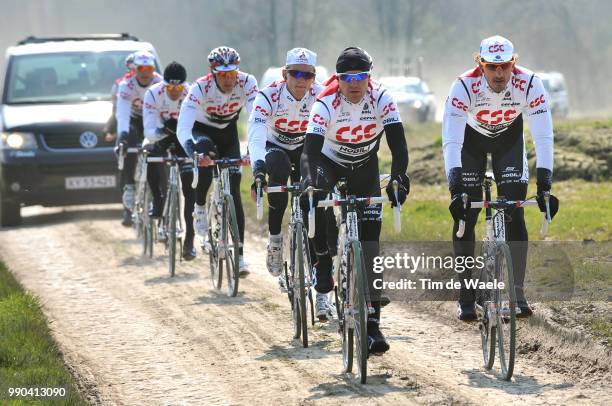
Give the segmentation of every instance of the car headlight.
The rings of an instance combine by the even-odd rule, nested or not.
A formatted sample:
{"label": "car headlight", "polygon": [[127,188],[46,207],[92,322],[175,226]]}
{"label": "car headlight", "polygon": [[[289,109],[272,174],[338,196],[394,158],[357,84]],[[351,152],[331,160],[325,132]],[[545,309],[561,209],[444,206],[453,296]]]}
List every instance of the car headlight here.
{"label": "car headlight", "polygon": [[413,107],[416,109],[420,109],[423,105],[423,102],[420,100],[415,100],[413,103]]}
{"label": "car headlight", "polygon": [[37,148],[37,145],[35,137],[33,133],[17,132],[2,132],[0,136],[0,149],[33,149]]}

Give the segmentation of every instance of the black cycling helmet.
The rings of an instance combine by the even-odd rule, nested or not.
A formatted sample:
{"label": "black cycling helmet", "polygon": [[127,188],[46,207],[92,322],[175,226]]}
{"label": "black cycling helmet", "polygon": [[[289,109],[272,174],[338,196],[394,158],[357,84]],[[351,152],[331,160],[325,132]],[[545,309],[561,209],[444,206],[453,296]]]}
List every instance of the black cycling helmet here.
{"label": "black cycling helmet", "polygon": [[186,69],[180,64],[174,61],[168,64],[164,70],[163,77],[165,82],[169,84],[180,84],[185,82],[187,77]]}
{"label": "black cycling helmet", "polygon": [[342,73],[354,70],[363,72],[372,70],[372,59],[366,51],[358,47],[348,47],[342,51],[337,60],[336,67],[336,73]]}
{"label": "black cycling helmet", "polygon": [[238,53],[235,49],[226,46],[222,46],[214,49],[209,53],[208,58],[209,63],[212,70],[221,71],[230,71],[239,69],[237,66],[240,62],[240,57]]}

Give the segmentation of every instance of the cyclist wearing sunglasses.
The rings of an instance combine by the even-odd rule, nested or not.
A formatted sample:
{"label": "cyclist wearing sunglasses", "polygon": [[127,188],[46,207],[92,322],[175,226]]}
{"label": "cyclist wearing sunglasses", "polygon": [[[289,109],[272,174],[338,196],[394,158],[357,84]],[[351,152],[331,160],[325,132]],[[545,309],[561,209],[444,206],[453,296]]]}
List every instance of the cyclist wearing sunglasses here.
{"label": "cyclist wearing sunglasses", "polygon": [[[316,53],[304,48],[295,48],[287,51],[286,64],[282,72],[283,79],[274,82],[260,91],[255,100],[253,109],[248,121],[249,149],[253,170],[254,181],[251,187],[252,198],[256,200],[256,180],[260,180],[264,187],[267,173],[270,186],[286,185],[289,178],[294,182],[300,182],[300,162],[310,110],[318,95],[323,89],[322,85],[315,80]],[[282,252],[283,248],[282,221],[288,202],[288,195],[279,193],[268,195],[269,209],[268,213],[269,239],[267,247],[267,269],[273,276],[280,277],[283,266]],[[318,306],[317,313],[326,318],[327,295],[318,295],[317,302]],[[285,288],[284,278],[278,278],[281,289]]]}
{"label": "cyclist wearing sunglasses", "polygon": [[[512,43],[499,35],[484,39],[481,43],[479,53],[475,58],[477,66],[459,77],[453,84],[445,105],[442,131],[444,159],[451,197],[450,211],[454,219],[453,237],[456,256],[474,256],[474,230],[480,209],[470,209],[470,201],[482,201],[482,185],[487,163],[487,155],[491,152],[493,168],[499,195],[511,200],[525,200],[529,175],[523,131],[523,117],[527,119],[535,145],[537,174],[537,198],[541,211],[545,211],[544,192],[550,191],[552,182],[553,156],[553,129],[547,94],[540,78],[524,68],[516,66],[516,57]],[[523,285],[525,274],[528,238],[523,208],[517,208],[511,214],[511,221],[507,224],[508,241],[514,241],[510,244],[515,281],[517,304],[521,311],[517,317],[529,317],[532,313],[524,294]],[[474,292],[467,289],[464,281],[460,293],[458,314],[459,320],[472,321],[476,319],[474,304]],[[551,217],[558,211],[558,199],[550,195]],[[457,239],[456,234],[460,220],[466,221],[464,236]],[[462,274],[463,280],[471,278],[471,269]],[[467,193],[469,197],[466,205],[461,198],[462,193]]]}
{"label": "cyclist wearing sunglasses", "polygon": [[[361,48],[351,47],[341,52],[336,65],[336,75],[328,80],[326,89],[321,93],[311,110],[301,163],[304,189],[309,186],[330,191],[340,178],[345,178],[348,186],[348,193],[359,197],[370,196],[380,196],[380,186],[377,151],[384,131],[392,154],[391,179],[386,191],[393,205],[403,204],[411,187],[407,174],[408,152],[403,127],[395,101],[385,88],[370,78],[372,63],[370,56]],[[374,257],[378,255],[382,216],[382,205],[370,205],[361,215],[360,238],[363,242],[365,265],[371,301],[375,311],[368,318],[368,348],[371,353],[379,354],[387,351],[389,346],[379,328],[380,316],[380,291],[373,286],[374,275],[372,267]],[[317,208],[315,236],[313,242],[318,262],[313,271],[314,288],[319,292],[326,293],[333,289],[332,260],[328,250],[326,222],[323,209]],[[396,202],[392,180],[397,180],[400,186]],[[307,202],[303,202],[306,211],[309,207]]]}
{"label": "cyclist wearing sunglasses", "polygon": [[[219,47],[212,50],[208,56],[211,72],[205,76],[198,79],[190,88],[187,96],[181,107],[177,127],[177,135],[185,151],[190,155],[194,150],[205,155],[205,160],[209,158],[241,158],[237,126],[237,121],[242,108],[246,106],[247,114],[251,112],[253,102],[258,91],[256,79],[250,74],[239,71],[240,56],[235,49],[227,47]],[[205,204],[207,192],[212,182],[212,167],[202,167],[199,171],[199,178],[196,193],[196,202],[194,212],[195,232],[202,237],[207,236],[208,228]],[[241,243],[244,241],[244,215],[240,192],[241,173],[239,167],[232,167],[230,173],[231,193],[234,199]],[[248,270],[243,258],[242,246],[240,248],[240,275],[246,276]]]}
{"label": "cyclist wearing sunglasses", "polygon": [[[143,109],[144,135],[150,143],[149,145],[150,156],[165,156],[169,147],[174,144],[176,156],[187,157],[178,140],[176,134],[177,120],[181,105],[188,92],[187,74],[185,68],[177,62],[171,62],[164,70],[163,81],[150,87],[145,94]],[[184,199],[184,216],[186,231],[182,254],[184,259],[188,261],[196,258],[196,251],[193,244],[194,238],[193,218],[192,214],[194,209],[195,195],[191,185],[193,176],[191,164],[181,164],[181,182]],[[147,176],[153,198],[153,205],[149,215],[154,218],[161,217],[163,209],[164,190],[160,181],[164,175],[163,167],[159,165],[147,165]]]}
{"label": "cyclist wearing sunglasses", "polygon": [[[128,147],[138,147],[144,137],[143,132],[142,105],[145,92],[149,86],[162,81],[162,77],[155,71],[155,56],[147,51],[138,51],[134,55],[135,74],[126,80],[122,81],[118,88],[116,117],[117,121],[117,129],[119,136],[117,140],[118,144],[122,143]],[[121,176],[121,184],[123,188],[123,196],[124,212],[122,224],[129,227],[132,223],[131,213],[134,203],[134,176],[137,160],[136,154],[129,154],[125,157],[125,161]]]}

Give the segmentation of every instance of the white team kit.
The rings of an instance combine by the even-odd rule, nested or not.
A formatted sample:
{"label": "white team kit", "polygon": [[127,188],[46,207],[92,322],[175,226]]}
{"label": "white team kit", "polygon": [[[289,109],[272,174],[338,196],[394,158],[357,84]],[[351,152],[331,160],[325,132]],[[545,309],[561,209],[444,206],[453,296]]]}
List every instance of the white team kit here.
{"label": "white team kit", "polygon": [[492,91],[481,71],[478,67],[461,75],[453,84],[445,104],[442,133],[446,170],[456,167],[461,167],[461,154],[466,124],[479,133],[490,138],[504,137],[506,130],[521,114],[526,118],[535,144],[537,160],[537,166],[552,170],[553,160],[553,131],[551,114],[548,104],[548,97],[540,78],[525,68],[515,66],[504,91],[497,93]]}
{"label": "white team kit", "polygon": [[284,80],[278,80],[261,90],[255,99],[248,122],[249,150],[252,162],[259,160],[265,161],[266,141],[287,150],[295,150],[303,145],[311,109],[316,100],[318,94],[323,90],[323,86],[315,81],[301,100],[296,100],[291,94]]}
{"label": "white team kit", "polygon": [[117,130],[118,134],[129,131],[130,117],[141,117],[143,113],[142,111],[145,92],[150,86],[163,81],[163,78],[155,71],[152,81],[146,86],[142,86],[137,80],[136,75],[130,77],[126,80],[122,81],[119,85],[117,97],[117,108],[116,112],[117,122]]}
{"label": "white team kit", "polygon": [[232,120],[236,119],[244,105],[249,115],[258,90],[257,82],[254,76],[240,71],[237,77],[237,82],[231,93],[224,93],[218,88],[212,73],[200,78],[189,88],[189,92],[182,104],[180,111],[181,119],[177,128],[177,135],[182,146],[191,138],[193,125],[196,121],[206,125],[220,129],[226,128]]}
{"label": "white team kit", "polygon": [[188,93],[188,86],[185,84],[182,95],[176,100],[171,100],[166,92],[167,84],[162,81],[150,87],[146,92],[144,98],[143,114],[144,132],[145,137],[151,142],[157,142],[169,136],[162,131],[157,130],[164,127],[165,120],[174,119],[178,120],[179,112],[183,101],[186,97]]}
{"label": "white team kit", "polygon": [[313,106],[310,116],[307,133],[317,134],[325,137],[321,153],[335,162],[345,166],[362,164],[377,153],[384,126],[394,123],[400,123],[401,120],[397,106],[391,95],[378,82],[370,81],[367,91],[363,99],[359,103],[353,104],[335,88],[329,88],[322,94]]}

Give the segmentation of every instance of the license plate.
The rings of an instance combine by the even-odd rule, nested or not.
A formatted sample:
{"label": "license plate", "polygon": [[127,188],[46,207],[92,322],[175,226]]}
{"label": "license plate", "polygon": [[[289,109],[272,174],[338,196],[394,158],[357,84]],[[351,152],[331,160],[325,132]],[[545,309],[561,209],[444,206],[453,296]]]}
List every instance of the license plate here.
{"label": "license plate", "polygon": [[82,189],[91,189],[112,188],[116,186],[116,177],[113,175],[106,175],[104,176],[95,176],[73,177],[69,177],[65,178],[65,188],[69,190]]}

